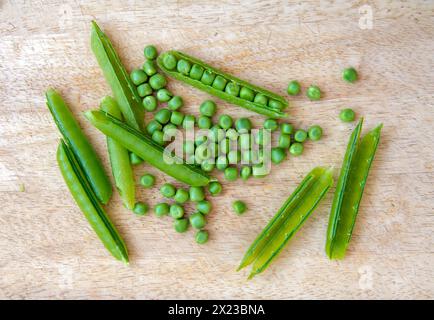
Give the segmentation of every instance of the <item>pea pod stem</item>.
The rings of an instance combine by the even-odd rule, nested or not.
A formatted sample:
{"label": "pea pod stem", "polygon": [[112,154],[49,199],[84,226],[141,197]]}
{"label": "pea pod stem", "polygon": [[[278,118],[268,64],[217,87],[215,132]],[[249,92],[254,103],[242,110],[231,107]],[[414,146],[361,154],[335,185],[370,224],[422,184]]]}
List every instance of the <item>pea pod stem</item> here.
{"label": "pea pod stem", "polygon": [[[107,146],[113,175],[117,189],[122,199],[124,205],[128,210],[133,210],[135,203],[135,184],[134,175],[130,159],[128,150],[115,140],[113,138],[107,137]],[[101,102],[100,108],[112,116],[121,121],[122,121],[122,116],[117,103],[112,97],[106,96]]]}
{"label": "pea pod stem", "polygon": [[90,224],[107,249],[115,258],[128,264],[128,253],[125,244],[107,215],[89,184],[71,148],[67,146],[62,139],[58,147],[57,154],[57,161],[63,177],[73,197]]}
{"label": "pea pod stem", "polygon": [[360,139],[360,135],[363,119],[361,119],[351,135],[343,162],[341,171],[332,206],[327,233],[326,250],[327,256],[331,259],[343,259],[350,241],[357,216],[360,203],[371,165],[373,160],[379,143],[382,125],[381,124]]}
{"label": "pea pod stem", "polygon": [[60,132],[77,159],[78,162],[97,197],[102,203],[106,204],[109,200],[112,194],[112,187],[99,158],[78,124],[70,110],[60,95],[55,90],[50,88],[46,93],[46,103]]}
{"label": "pea pod stem", "polygon": [[95,110],[85,111],[85,117],[98,129],[106,135],[114,139],[126,148],[140,157],[151,165],[165,173],[182,182],[192,186],[206,186],[210,181],[210,177],[203,171],[191,165],[184,163],[182,159],[176,157],[172,158],[172,163],[166,163],[166,156],[170,156],[163,147],[154,142],[152,139],[117,119],[102,111]]}

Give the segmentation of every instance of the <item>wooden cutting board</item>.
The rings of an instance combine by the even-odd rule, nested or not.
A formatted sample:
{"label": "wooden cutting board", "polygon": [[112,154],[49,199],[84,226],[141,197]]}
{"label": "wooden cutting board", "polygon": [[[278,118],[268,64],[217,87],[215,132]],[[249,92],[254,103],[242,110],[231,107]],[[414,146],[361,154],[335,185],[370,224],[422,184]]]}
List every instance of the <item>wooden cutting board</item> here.
{"label": "wooden cutting board", "polygon": [[[54,1],[2,1],[0,14],[0,298],[147,298],[200,298],[283,299],[302,298],[434,298],[434,172],[433,168],[434,84],[434,4],[429,1],[370,1],[369,7],[358,1],[327,1],[302,3],[298,1],[254,1],[217,5],[212,1],[166,1],[162,2],[120,1],[116,4],[92,1]],[[234,75],[283,94],[289,81],[297,78],[305,86],[315,83],[326,93],[320,102],[311,102],[303,95],[291,99],[290,122],[303,129],[315,123],[324,127],[324,138],[318,142],[307,142],[303,157],[290,157],[266,178],[224,183],[224,194],[211,200],[215,209],[209,217],[210,242],[202,247],[195,243],[193,230],[183,235],[175,233],[170,218],[157,219],[154,214],[138,217],[124,209],[116,193],[106,208],[128,245],[131,263],[125,266],[111,258],[90,228],[68,192],[56,165],[55,152],[60,136],[45,105],[44,92],[50,85],[61,92],[109,170],[105,138],[87,123],[81,113],[97,106],[101,98],[110,92],[90,48],[90,22],[94,18],[112,39],[128,70],[142,65],[144,45],[155,44],[160,50],[177,49],[198,57]],[[352,242],[346,259],[338,262],[328,260],[324,252],[325,236],[333,189],[281,255],[264,274],[247,282],[247,271],[234,272],[248,246],[310,169],[318,165],[334,166],[338,174],[349,135],[355,124],[344,124],[338,118],[339,109],[350,107],[365,118],[365,132],[380,123],[384,123],[383,135],[366,188]],[[208,95],[171,79],[168,88],[185,99],[184,113],[198,114],[198,106]],[[249,116],[258,127],[265,118],[218,100],[218,114],[226,113],[234,117]],[[361,80],[354,86],[341,81],[341,70],[348,66],[357,67]],[[138,198],[152,206],[162,200],[156,188],[148,190],[138,187]],[[155,174],[159,185],[174,180],[143,164],[136,169],[137,178],[146,171]],[[237,199],[243,199],[250,208],[241,218],[231,211],[231,202]]]}

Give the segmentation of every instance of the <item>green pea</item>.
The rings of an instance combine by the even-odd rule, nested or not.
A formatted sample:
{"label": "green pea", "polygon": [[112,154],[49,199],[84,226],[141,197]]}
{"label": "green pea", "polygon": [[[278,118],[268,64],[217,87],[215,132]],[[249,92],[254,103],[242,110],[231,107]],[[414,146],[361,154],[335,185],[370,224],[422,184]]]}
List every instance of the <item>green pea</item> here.
{"label": "green pea", "polygon": [[239,94],[240,90],[240,86],[233,82],[229,82],[226,86],[224,91],[230,95],[237,97]]}
{"label": "green pea", "polygon": [[188,219],[184,218],[180,219],[175,219],[174,222],[174,229],[179,233],[183,233],[187,231],[189,224],[189,223]]}
{"label": "green pea", "polygon": [[218,122],[221,128],[222,128],[226,130],[232,127],[233,123],[233,119],[228,115],[221,115],[219,118]]}
{"label": "green pea", "polygon": [[226,139],[221,140],[219,144],[219,152],[223,154],[225,154],[229,153],[230,149],[230,140],[228,138],[224,138]]}
{"label": "green pea", "polygon": [[219,125],[214,125],[210,130],[208,134],[209,140],[217,143],[221,141],[225,138],[225,131],[218,126]]}
{"label": "green pea", "polygon": [[164,197],[169,198],[173,198],[176,193],[176,189],[173,185],[169,183],[165,183],[160,189],[160,192]]}
{"label": "green pea", "polygon": [[135,69],[131,72],[130,77],[133,83],[137,86],[147,81],[148,78],[146,74],[143,70],[137,69]]}
{"label": "green pea", "polygon": [[249,88],[245,87],[242,87],[240,90],[240,95],[239,93],[240,98],[246,100],[251,101],[255,100],[254,99],[255,94],[254,91]]}
{"label": "green pea", "polygon": [[208,129],[212,126],[212,122],[210,118],[208,116],[202,115],[198,118],[198,122],[197,123],[199,128],[202,129]]}
{"label": "green pea", "polygon": [[201,82],[206,85],[211,85],[213,82],[216,76],[213,72],[209,70],[205,70],[201,78]]}
{"label": "green pea", "polygon": [[189,199],[189,193],[187,190],[180,188],[178,188],[174,196],[174,200],[178,203],[182,204],[188,201]]}
{"label": "green pea", "polygon": [[260,129],[257,133],[255,137],[255,140],[256,144],[263,146],[265,146],[271,143],[271,135],[267,129]]}
{"label": "green pea", "polygon": [[199,229],[203,228],[206,224],[206,219],[202,213],[198,212],[191,214],[189,219],[190,221],[190,223],[194,229]]}
{"label": "green pea", "polygon": [[136,165],[140,164],[144,162],[144,160],[134,153],[130,153],[130,161],[132,165]]}
{"label": "green pea", "polygon": [[214,80],[212,84],[212,87],[218,90],[223,91],[225,89],[227,81],[225,78],[219,75],[217,75]]}
{"label": "green pea", "polygon": [[152,45],[149,45],[144,48],[144,55],[146,59],[152,60],[156,59],[158,54],[157,51],[156,47]]}
{"label": "green pea", "polygon": [[137,91],[139,95],[139,96],[143,98],[143,97],[151,95],[153,91],[151,87],[148,83],[143,83],[137,87]]}
{"label": "green pea", "polygon": [[203,187],[190,187],[189,192],[190,196],[190,200],[194,202],[198,202],[203,200],[205,199],[205,195]]}
{"label": "green pea", "polygon": [[147,125],[146,129],[148,134],[152,136],[152,135],[155,131],[162,130],[162,125],[160,123],[155,120],[151,120]]}
{"label": "green pea", "polygon": [[247,209],[247,208],[246,204],[242,201],[240,200],[236,200],[238,201],[234,201],[232,205],[233,207],[234,212],[238,215],[242,215]]}
{"label": "green pea", "polygon": [[179,219],[183,217],[184,215],[184,209],[181,205],[177,204],[172,204],[170,207],[170,213],[171,217],[175,219]]}
{"label": "green pea", "polygon": [[150,77],[149,82],[150,86],[155,90],[158,90],[166,86],[167,85],[167,81],[165,77],[162,75],[158,73],[156,73]]}
{"label": "green pea", "polygon": [[278,124],[276,120],[274,119],[266,119],[263,125],[264,128],[271,131],[274,131],[278,129]]}
{"label": "green pea", "polygon": [[201,169],[206,172],[211,172],[215,167],[214,158],[211,162],[211,159],[205,159],[201,164]]}
{"label": "green pea", "polygon": [[254,102],[262,105],[266,105],[268,104],[268,100],[267,96],[263,95],[265,94],[258,93],[258,95],[257,93],[254,99]]}
{"label": "green pea", "polygon": [[252,127],[251,121],[247,118],[240,118],[236,120],[235,125],[236,130],[240,133],[246,133],[250,131]]}
{"label": "green pea", "polygon": [[133,211],[136,215],[140,215],[140,216],[144,215],[148,212],[149,208],[150,207],[146,204],[142,202],[137,202],[134,206]]}
{"label": "green pea", "polygon": [[154,207],[154,211],[157,217],[161,217],[165,215],[169,214],[170,208],[169,204],[165,203],[159,203]]}
{"label": "green pea", "polygon": [[155,130],[152,134],[152,140],[156,142],[158,144],[162,146],[163,144],[164,146],[164,134],[163,132],[159,130]]}
{"label": "green pea", "polygon": [[358,78],[358,74],[356,70],[352,67],[344,69],[342,74],[343,80],[344,80],[350,83],[354,83]]}
{"label": "green pea", "polygon": [[289,150],[292,155],[294,156],[298,156],[302,154],[304,148],[302,144],[297,142],[291,145]]}
{"label": "green pea", "polygon": [[166,53],[163,57],[163,64],[167,69],[171,70],[175,69],[177,64],[177,60],[175,56],[169,53]]}
{"label": "green pea", "polygon": [[262,178],[269,174],[268,173],[264,173],[262,168],[261,165],[257,165],[252,167],[252,176],[254,176],[256,178]]}
{"label": "green pea", "polygon": [[195,145],[198,146],[199,146],[207,142],[208,141],[208,137],[205,135],[196,135],[195,140]]}
{"label": "green pea", "polygon": [[277,147],[271,149],[271,161],[276,164],[278,164],[282,162],[286,157],[286,153],[284,149]]}
{"label": "green pea", "polygon": [[216,160],[216,168],[221,171],[225,170],[228,166],[228,160],[226,156],[227,155],[220,155]]}
{"label": "green pea", "polygon": [[340,115],[339,113],[339,118],[344,122],[350,122],[354,121],[355,117],[355,113],[352,109],[348,108],[341,110]]}
{"label": "green pea", "polygon": [[184,114],[178,111],[174,111],[171,113],[170,122],[173,124],[177,126],[181,126],[183,122],[184,118]]}
{"label": "green pea", "polygon": [[226,179],[226,180],[231,181],[235,181],[237,179],[238,175],[238,171],[236,167],[229,167],[224,170],[224,175]]}
{"label": "green pea", "polygon": [[173,130],[177,130],[177,126],[176,125],[172,123],[169,123],[165,125],[164,126],[162,130],[164,134],[165,133],[168,132],[166,133],[170,135],[174,134],[170,131]]}
{"label": "green pea", "polygon": [[196,234],[195,239],[196,243],[200,244],[204,244],[208,241],[209,235],[207,231],[203,230],[199,230]]}
{"label": "green pea", "polygon": [[216,112],[217,107],[214,101],[210,100],[205,100],[207,101],[202,102],[199,109],[201,114],[205,116],[212,117]]}
{"label": "green pea", "polygon": [[212,154],[212,153],[208,144],[203,143],[196,147],[195,153],[200,159],[205,160],[211,158]]}
{"label": "green pea", "polygon": [[154,96],[150,95],[148,96],[147,96],[143,99],[143,103],[142,103],[145,110],[150,112],[154,111],[157,107],[157,100]]}
{"label": "green pea", "polygon": [[180,72],[180,73],[188,76],[190,72],[191,66],[190,62],[184,59],[180,59],[177,63],[177,71]]}
{"label": "green pea", "polygon": [[185,154],[194,154],[195,152],[195,146],[193,141],[191,141],[187,140],[183,142],[183,150]]}
{"label": "green pea", "polygon": [[168,102],[172,97],[173,96],[171,92],[168,90],[164,88],[158,90],[156,96],[157,96],[157,100],[161,102]]}
{"label": "green pea", "polygon": [[280,110],[283,108],[283,104],[279,101],[272,99],[271,98],[268,102],[268,106],[273,109]]}
{"label": "green pea", "polygon": [[288,149],[290,147],[291,139],[290,135],[288,134],[281,134],[279,137],[279,139],[278,146],[283,149]]}
{"label": "green pea", "polygon": [[243,150],[249,150],[251,146],[250,139],[250,134],[248,133],[244,133],[239,136],[239,141],[240,149]]}
{"label": "green pea", "polygon": [[313,141],[317,141],[321,139],[322,135],[322,131],[323,132],[321,127],[317,125],[312,125],[308,130],[308,135],[309,139]]}
{"label": "green pea", "polygon": [[149,76],[152,76],[156,74],[157,72],[156,66],[154,61],[152,60],[148,60],[146,61],[145,61],[142,67],[143,71]]}
{"label": "green pea", "polygon": [[299,94],[301,89],[300,83],[296,80],[293,80],[288,84],[287,91],[288,94],[294,96]]}
{"label": "green pea", "polygon": [[252,173],[252,170],[250,166],[245,166],[241,168],[240,175],[242,179],[242,180],[246,181],[245,180],[249,179]]}
{"label": "green pea", "polygon": [[140,184],[146,188],[148,188],[152,187],[155,183],[155,177],[151,174],[148,173],[143,175],[140,180]]}
{"label": "green pea", "polygon": [[237,130],[233,128],[229,128],[226,132],[226,136],[229,140],[234,141],[238,140],[239,134]]}
{"label": "green pea", "polygon": [[156,113],[155,112],[154,119],[157,121],[162,124],[164,124],[168,123],[171,117],[171,112],[169,109],[163,108]]}
{"label": "green pea", "polygon": [[306,140],[307,136],[307,132],[304,130],[300,129],[296,131],[294,135],[294,140],[298,142],[304,142]]}
{"label": "green pea", "polygon": [[196,207],[199,212],[205,215],[209,214],[212,208],[212,206],[210,202],[206,200],[205,200],[198,202]]}
{"label": "green pea", "polygon": [[195,120],[196,120],[194,115],[185,115],[184,118],[182,125],[184,129],[192,129],[194,128]]}
{"label": "green pea", "polygon": [[244,164],[248,164],[252,163],[252,152],[249,150],[243,150],[241,153],[241,163]]}
{"label": "green pea", "polygon": [[228,154],[227,155],[228,160],[229,164],[237,164],[241,159],[241,154],[240,150],[230,150]]}
{"label": "green pea", "polygon": [[281,126],[281,133],[284,134],[292,134],[294,129],[292,125],[288,123],[282,123]]}
{"label": "green pea", "polygon": [[214,182],[210,182],[208,186],[208,190],[212,196],[216,196],[222,192],[222,185],[217,181],[212,181]]}
{"label": "green pea", "polygon": [[183,106],[183,101],[182,97],[178,96],[174,96],[169,100],[167,105],[169,109],[173,111],[178,109]]}
{"label": "green pea", "polygon": [[190,72],[190,76],[191,78],[196,80],[200,80],[203,74],[204,70],[205,69],[201,66],[197,64],[194,64],[191,69]]}
{"label": "green pea", "polygon": [[319,87],[314,85],[312,85],[308,88],[307,93],[307,97],[311,100],[319,100],[321,97],[321,91]]}

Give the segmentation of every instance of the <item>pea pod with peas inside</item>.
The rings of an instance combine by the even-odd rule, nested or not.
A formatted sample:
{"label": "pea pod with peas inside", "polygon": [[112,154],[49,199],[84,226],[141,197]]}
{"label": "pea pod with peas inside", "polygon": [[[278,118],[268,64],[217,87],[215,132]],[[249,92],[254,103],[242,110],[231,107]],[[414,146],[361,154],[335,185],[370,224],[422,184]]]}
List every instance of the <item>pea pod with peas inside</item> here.
{"label": "pea pod with peas inside", "polygon": [[174,78],[215,96],[221,99],[266,116],[273,118],[282,118],[288,116],[282,111],[289,105],[285,98],[272,92],[249,83],[219,70],[195,58],[178,51],[171,50],[160,55],[157,59],[157,63],[160,69],[168,75]]}
{"label": "pea pod with peas inside", "polygon": [[85,117],[98,129],[108,136],[114,139],[126,148],[140,157],[149,164],[178,180],[192,186],[205,186],[210,182],[210,178],[206,173],[192,165],[184,163],[183,160],[175,156],[173,157],[160,145],[153,141],[150,137],[145,135],[137,130],[106,113],[99,110],[91,110],[85,112]]}
{"label": "pea pod with peas inside", "polygon": [[333,201],[327,233],[326,252],[330,259],[343,259],[350,240],[357,216],[360,203],[371,165],[379,142],[382,125],[381,124],[360,139],[363,120],[362,118],[351,135],[343,162]]}
{"label": "pea pod with peas inside", "polygon": [[77,160],[72,149],[62,140],[59,145],[57,152],[57,161],[63,177],[73,197],[93,229],[109,252],[117,259],[122,261],[128,264],[128,253],[124,242],[99,202]]}
{"label": "pea pod with peas inside", "polygon": [[287,243],[295,234],[323,198],[333,183],[332,168],[316,167],[307,175],[259,235],[249,248],[246,253],[237,270],[239,270],[253,263],[249,279],[265,270],[269,265],[278,255]]}

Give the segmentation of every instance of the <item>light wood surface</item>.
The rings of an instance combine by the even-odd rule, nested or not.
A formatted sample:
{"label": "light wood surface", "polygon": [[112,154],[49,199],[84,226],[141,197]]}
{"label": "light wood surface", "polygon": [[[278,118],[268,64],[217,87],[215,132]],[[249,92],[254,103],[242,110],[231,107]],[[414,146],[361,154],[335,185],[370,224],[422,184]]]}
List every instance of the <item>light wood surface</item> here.
{"label": "light wood surface", "polygon": [[[261,1],[231,2],[199,1],[69,1],[9,1],[0,1],[0,298],[70,298],[74,299],[139,298],[151,299],[170,298],[252,298],[256,299],[335,298],[434,298],[434,171],[433,167],[434,103],[434,5],[432,1],[369,1],[373,16],[372,29],[365,29],[359,10],[365,1]],[[107,209],[125,239],[130,252],[131,264],[127,267],[111,258],[90,228],[68,192],[57,167],[55,157],[59,134],[45,105],[44,92],[50,85],[62,93],[109,170],[104,137],[86,122],[80,112],[96,107],[103,96],[111,93],[90,49],[90,22],[94,18],[112,39],[128,70],[143,64],[143,46],[152,43],[162,50],[177,49],[198,57],[239,77],[283,94],[289,80],[300,79],[304,88],[314,82],[326,93],[320,102],[309,102],[304,95],[291,99],[291,121],[298,127],[320,124],[325,132],[322,142],[307,143],[305,153],[299,158],[291,157],[264,179],[224,183],[224,195],[211,199],[215,209],[209,218],[210,242],[203,246],[195,244],[193,230],[183,235],[175,233],[169,218],[159,219],[152,214],[138,218],[123,208],[118,195],[114,195]],[[355,125],[339,122],[338,111],[349,106],[365,119],[365,131],[384,122],[382,139],[370,174],[347,258],[339,262],[329,261],[324,254],[325,236],[333,189],[281,255],[264,274],[247,282],[247,271],[234,272],[248,246],[308,171],[316,165],[329,165],[339,169],[349,135]],[[173,80],[168,84],[171,90],[185,98],[184,112],[198,114],[198,105],[207,95]],[[236,117],[249,116],[257,126],[265,118],[218,100],[219,111]],[[357,67],[361,80],[352,86],[341,80],[341,70],[348,66]],[[156,189],[148,190],[138,187],[138,197],[153,206],[162,199]],[[245,200],[250,210],[239,218],[231,211],[231,202],[236,199]],[[157,175],[158,185],[172,180],[146,165],[136,168],[137,178],[146,171]]]}

